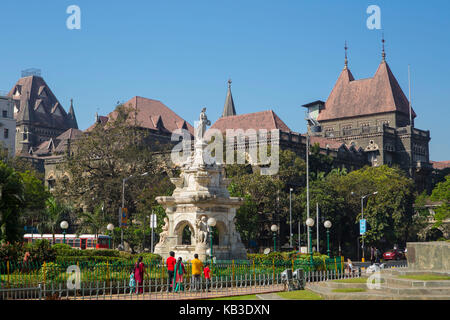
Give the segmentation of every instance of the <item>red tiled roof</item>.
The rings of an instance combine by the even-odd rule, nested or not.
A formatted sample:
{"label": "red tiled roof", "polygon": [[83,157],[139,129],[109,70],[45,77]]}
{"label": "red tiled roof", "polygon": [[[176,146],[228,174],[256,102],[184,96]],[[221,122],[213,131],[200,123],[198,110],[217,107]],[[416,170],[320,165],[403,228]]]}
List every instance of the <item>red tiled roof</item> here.
{"label": "red tiled roof", "polygon": [[70,129],[69,129],[60,135],[55,139],[60,140],[69,140],[76,139],[82,136],[83,135],[83,131],[76,129],[72,128]]}
{"label": "red tiled roof", "polygon": [[450,161],[430,161],[434,169],[442,170],[448,168],[450,168]]}
{"label": "red tiled roof", "polygon": [[[397,111],[409,115],[409,102],[402,90],[391,70],[386,62],[382,62],[379,67],[373,78],[355,80],[348,67],[342,71],[336,83],[325,104],[325,108],[320,113],[318,117],[318,121],[330,120],[334,119]],[[412,111],[412,118],[417,117],[413,109]]]}
{"label": "red tiled roof", "polygon": [[211,129],[218,129],[222,132],[226,132],[227,129],[243,129],[244,131],[250,129],[256,129],[254,130],[265,129],[269,130],[278,129],[284,132],[291,132],[290,128],[271,110],[265,111],[238,115],[232,116],[228,116],[219,118],[211,127]]}
{"label": "red tiled roof", "polygon": [[[137,122],[140,127],[156,130],[162,130],[170,133],[177,129],[181,129],[186,122],[185,128],[192,134],[194,134],[194,128],[187,122],[160,101],[137,96],[124,103],[124,106],[139,110],[137,112]],[[117,116],[117,112],[113,111],[106,117],[99,116],[101,123],[106,123],[109,119],[113,119]],[[133,112],[130,116],[130,121],[134,123],[134,115]],[[85,131],[91,131],[96,124],[94,124]],[[157,125],[159,121],[160,126]]]}
{"label": "red tiled roof", "polygon": [[[321,137],[314,136],[310,136],[310,144],[313,145],[317,143],[318,143],[321,148],[326,149],[327,147],[330,149],[336,150],[340,148],[344,143],[342,142],[329,139]],[[302,136],[305,136],[303,133]]]}
{"label": "red tiled roof", "polygon": [[[50,128],[67,129],[71,127],[68,115],[42,77],[38,76],[28,76],[26,77],[20,78],[8,94],[15,102],[18,102],[19,110],[14,116],[17,121],[31,121],[37,125],[42,125]],[[27,104],[32,107],[27,111],[32,114],[26,114],[25,111]],[[14,96],[15,90],[19,88],[20,96]],[[44,91],[46,95],[42,95]]]}

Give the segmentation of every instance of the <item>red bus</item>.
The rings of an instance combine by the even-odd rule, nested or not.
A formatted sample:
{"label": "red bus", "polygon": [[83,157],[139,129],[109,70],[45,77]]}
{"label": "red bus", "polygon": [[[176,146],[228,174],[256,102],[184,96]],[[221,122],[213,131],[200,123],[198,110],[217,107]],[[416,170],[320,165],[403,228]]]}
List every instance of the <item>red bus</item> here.
{"label": "red bus", "polygon": [[[111,237],[106,235],[100,235],[96,236],[92,234],[83,234],[78,236],[74,234],[65,234],[65,243],[74,248],[83,250],[88,249],[110,249]],[[49,241],[52,245],[58,243],[64,243],[64,234],[54,234],[54,238],[52,234],[24,234],[24,243],[30,243],[34,242],[38,240],[45,239]]]}

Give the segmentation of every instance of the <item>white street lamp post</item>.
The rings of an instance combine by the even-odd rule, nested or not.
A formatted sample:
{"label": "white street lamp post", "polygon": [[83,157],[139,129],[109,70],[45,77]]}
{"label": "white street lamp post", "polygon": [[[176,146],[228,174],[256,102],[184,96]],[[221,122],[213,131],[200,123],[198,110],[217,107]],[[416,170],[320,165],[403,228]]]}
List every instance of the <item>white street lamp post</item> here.
{"label": "white street lamp post", "polygon": [[69,225],[67,221],[62,221],[60,224],[60,226],[63,231],[64,238],[63,242],[65,245],[66,241],[65,238],[66,232],[66,228],[67,230]]}
{"label": "white street lamp post", "polygon": [[215,227],[216,225],[216,219],[212,217],[207,220],[207,224],[209,228],[208,228],[210,240],[210,261],[212,264],[213,254],[213,242],[212,227]]}
{"label": "white street lamp post", "polygon": [[276,234],[278,230],[278,226],[275,224],[274,223],[271,227],[271,230],[273,233],[274,248],[274,252],[276,252]]}

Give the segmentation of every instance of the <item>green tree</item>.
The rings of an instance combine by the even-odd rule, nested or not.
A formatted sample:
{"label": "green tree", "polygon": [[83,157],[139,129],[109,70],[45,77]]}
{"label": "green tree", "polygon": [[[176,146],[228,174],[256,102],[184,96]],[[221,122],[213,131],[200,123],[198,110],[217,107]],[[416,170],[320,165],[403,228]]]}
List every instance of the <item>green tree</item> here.
{"label": "green tree", "polygon": [[[62,169],[70,174],[70,179],[57,181],[56,194],[61,198],[69,199],[76,207],[81,208],[85,211],[92,211],[99,202],[104,202],[104,210],[108,217],[109,221],[116,221],[119,208],[122,204],[122,187],[123,179],[127,179],[125,188],[125,205],[128,209],[130,217],[135,213],[139,195],[145,187],[149,185],[148,178],[157,173],[161,168],[156,166],[157,161],[153,157],[154,151],[159,148],[158,143],[150,139],[148,131],[141,128],[135,119],[134,109],[120,105],[115,110],[110,120],[105,124],[99,123],[86,135],[74,144],[74,155],[67,158]],[[144,172],[148,172],[147,176],[141,177]],[[128,179],[131,175],[133,179]]]}
{"label": "green tree", "polygon": [[445,181],[438,183],[431,193],[430,200],[440,202],[442,203],[435,210],[435,217],[434,215],[435,223],[434,227],[438,227],[442,225],[443,221],[450,218],[450,175],[445,176]]}
{"label": "green tree", "polygon": [[46,188],[42,180],[40,180],[35,171],[28,170],[24,172],[19,172],[22,182],[24,186],[24,194],[25,204],[22,209],[23,209],[23,215],[21,216],[21,220],[24,225],[33,225],[38,222],[42,213],[46,208],[46,200],[51,196],[50,192]]}
{"label": "green tree", "polygon": [[93,212],[80,212],[78,215],[78,219],[80,220],[80,224],[78,232],[81,233],[89,233],[93,234],[97,237],[99,233],[103,232],[106,228],[108,221],[102,209],[104,204],[99,204],[94,208]]}
{"label": "green tree", "polygon": [[20,174],[0,160],[0,240],[2,243],[7,242],[13,242],[19,240],[21,235],[19,220],[25,201],[24,186],[21,179]]}
{"label": "green tree", "polygon": [[[398,168],[392,168],[384,165],[377,167],[367,167],[351,172],[342,178],[336,187],[339,193],[347,195],[348,206],[349,210],[353,212],[353,217],[356,229],[359,219],[361,219],[361,196],[377,192],[376,196],[370,196],[365,200],[364,207],[364,217],[367,221],[368,227],[365,237],[367,243],[382,243],[386,246],[391,246],[397,243],[405,244],[408,238],[412,236],[411,231],[411,227],[413,223],[414,184],[412,179],[408,178],[402,170]],[[348,196],[353,190],[355,197]]]}
{"label": "green tree", "polygon": [[72,209],[68,206],[55,199],[54,197],[51,197],[46,200],[46,209],[43,214],[38,225],[42,234],[46,231],[50,231],[53,236],[53,240],[55,244],[55,234],[59,227],[59,222],[61,222],[64,217],[69,215],[69,214]]}

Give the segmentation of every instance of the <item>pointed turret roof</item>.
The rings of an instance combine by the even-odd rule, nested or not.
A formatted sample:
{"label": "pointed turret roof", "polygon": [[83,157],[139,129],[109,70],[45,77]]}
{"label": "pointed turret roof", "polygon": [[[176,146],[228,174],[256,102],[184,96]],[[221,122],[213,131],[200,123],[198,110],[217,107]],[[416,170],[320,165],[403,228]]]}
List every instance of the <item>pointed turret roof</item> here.
{"label": "pointed turret roof", "polygon": [[236,115],[236,112],[232,95],[231,90],[231,83],[232,83],[231,79],[229,80],[228,81],[228,88],[227,95],[225,103],[223,112],[222,117],[232,116]]}
{"label": "pointed turret roof", "polygon": [[74,110],[73,105],[73,99],[71,99],[70,102],[71,102],[68,114],[68,122],[70,127],[76,129],[78,129],[78,126]]}
{"label": "pointed turret roof", "polygon": [[[345,68],[341,73],[334,87],[325,104],[325,108],[320,113],[318,117],[318,121],[352,117],[389,112],[400,112],[409,115],[409,102],[392,72],[387,62],[383,59],[378,68],[375,74],[372,78],[355,80],[349,69]],[[414,110],[412,110],[412,118],[416,117]]]}

